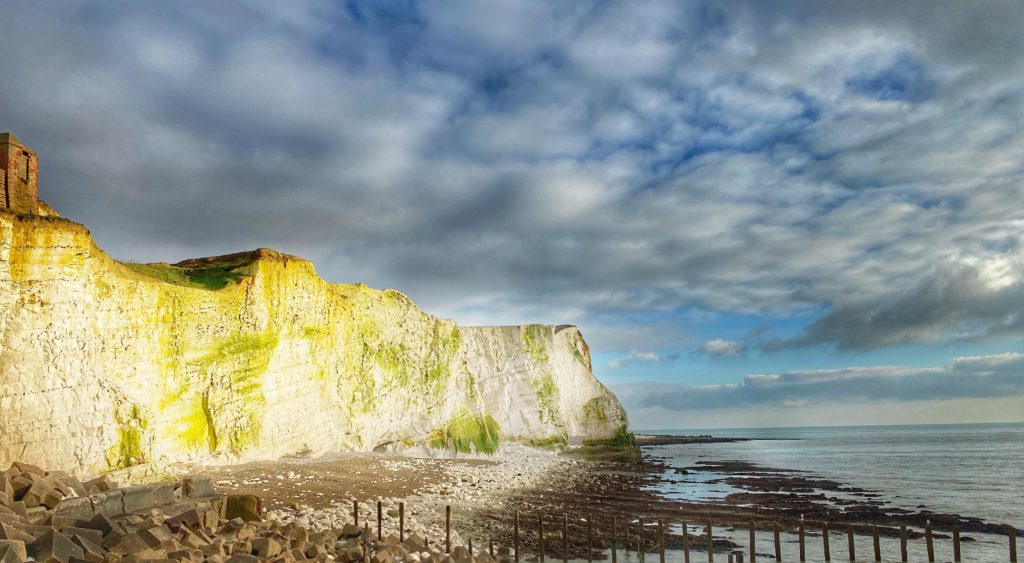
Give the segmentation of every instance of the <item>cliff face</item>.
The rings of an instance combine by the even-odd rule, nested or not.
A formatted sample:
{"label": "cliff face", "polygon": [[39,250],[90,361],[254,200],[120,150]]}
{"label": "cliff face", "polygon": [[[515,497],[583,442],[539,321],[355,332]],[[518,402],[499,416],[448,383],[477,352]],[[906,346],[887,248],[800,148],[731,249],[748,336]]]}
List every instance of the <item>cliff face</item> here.
{"label": "cliff face", "polygon": [[0,467],[18,459],[48,467],[76,467],[87,474],[143,463],[216,457],[247,458],[277,456],[295,452],[419,447],[468,452],[491,452],[501,440],[520,440],[539,444],[580,440],[616,440],[626,429],[626,415],[616,397],[592,376],[587,345],[575,327],[460,327],[422,312],[400,292],[324,282],[307,261],[266,250],[167,265],[118,264],[96,247],[85,227],[60,218],[0,213]]}

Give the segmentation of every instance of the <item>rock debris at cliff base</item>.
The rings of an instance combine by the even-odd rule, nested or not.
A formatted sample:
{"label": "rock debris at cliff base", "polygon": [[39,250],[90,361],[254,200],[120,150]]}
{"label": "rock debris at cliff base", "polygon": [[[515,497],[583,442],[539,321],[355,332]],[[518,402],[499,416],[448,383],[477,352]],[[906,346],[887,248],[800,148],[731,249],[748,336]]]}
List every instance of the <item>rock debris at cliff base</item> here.
{"label": "rock debris at cliff base", "polygon": [[164,561],[225,563],[326,561],[380,563],[497,563],[510,561],[511,552],[506,548],[497,549],[493,557],[485,552],[470,553],[459,538],[449,556],[440,544],[414,532],[415,517],[407,519],[404,534],[399,533],[393,518],[379,533],[354,524],[352,512],[328,526],[312,526],[297,519],[286,521],[276,512],[267,512],[256,495],[217,495],[208,477],[188,476],[174,482],[120,487],[107,476],[84,482],[62,471],[47,471],[29,464],[16,463],[0,474],[0,563],[20,563],[33,560],[54,563]]}

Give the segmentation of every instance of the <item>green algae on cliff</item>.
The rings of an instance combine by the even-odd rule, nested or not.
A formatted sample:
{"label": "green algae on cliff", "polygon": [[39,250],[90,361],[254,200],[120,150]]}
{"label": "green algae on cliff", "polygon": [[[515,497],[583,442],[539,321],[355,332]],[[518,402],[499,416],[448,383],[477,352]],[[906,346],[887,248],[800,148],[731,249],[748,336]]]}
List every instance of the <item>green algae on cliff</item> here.
{"label": "green algae on cliff", "polygon": [[496,421],[489,415],[473,414],[464,409],[450,419],[444,428],[438,429],[432,432],[428,440],[430,446],[437,449],[449,449],[462,453],[477,453],[492,454],[497,451],[500,441],[500,428]]}
{"label": "green algae on cliff", "polygon": [[118,440],[107,452],[107,465],[111,468],[125,468],[146,463],[148,458],[143,444],[148,423],[137,405],[131,404],[124,413],[119,409],[115,409],[115,419],[117,423],[117,432]]}
{"label": "green algae on cliff", "polygon": [[[426,442],[457,452],[493,452],[507,438],[546,447],[581,438],[610,439],[626,416],[618,402],[582,365],[588,351],[579,333],[542,325],[523,327],[461,327],[423,312],[398,291],[323,282],[309,262],[264,250],[145,268],[117,263],[95,246],[87,230],[72,222],[0,215],[0,246],[11,250],[0,256],[0,290],[36,307],[0,308],[0,322],[19,316],[6,335],[0,352],[25,357],[58,385],[55,392],[69,405],[64,430],[51,419],[48,431],[25,442],[36,431],[41,390],[11,398],[11,423],[0,428],[0,457],[17,445],[42,465],[73,458],[95,472],[131,465],[203,459],[211,455],[248,457],[311,450],[360,450],[390,441],[405,448]],[[0,362],[0,378],[26,378],[12,363]],[[19,342],[43,342],[44,347],[12,347]],[[97,424],[109,429],[97,435]]]}

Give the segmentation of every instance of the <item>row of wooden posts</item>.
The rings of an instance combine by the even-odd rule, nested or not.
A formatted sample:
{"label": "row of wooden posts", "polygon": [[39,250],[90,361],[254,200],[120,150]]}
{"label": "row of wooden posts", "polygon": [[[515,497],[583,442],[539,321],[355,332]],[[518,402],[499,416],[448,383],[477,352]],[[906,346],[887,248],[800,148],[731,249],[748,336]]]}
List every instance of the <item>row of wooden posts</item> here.
{"label": "row of wooden posts", "polygon": [[[609,542],[611,551],[611,563],[617,563],[618,545],[620,541],[626,553],[630,548],[629,526],[624,529],[624,536],[619,535],[618,518],[612,517],[611,535],[594,534],[591,518],[586,518],[587,561],[592,562],[594,540]],[[515,511],[513,523],[513,544],[514,562],[520,562],[520,513]],[[657,520],[657,552],[660,563],[665,563],[665,520]],[[569,560],[568,531],[568,514],[562,514],[561,524],[562,558],[563,563]],[[537,516],[537,533],[540,563],[545,563],[544,541],[547,537],[544,530],[544,514]],[[805,523],[802,516],[798,527],[799,549],[799,562],[807,562],[807,548]],[[820,523],[824,561],[832,561],[828,523]],[[704,527],[708,562],[714,563],[713,527],[710,519]],[[925,534],[928,562],[936,562],[931,522],[926,522]],[[850,526],[846,528],[848,561],[856,561],[856,553],[854,527]],[[445,507],[445,553],[451,553],[451,505]],[[900,525],[900,562],[908,562],[908,539],[906,525]],[[1009,563],[1018,563],[1016,543],[1016,530],[1010,526],[1008,533]],[[682,521],[682,547],[684,563],[690,563],[691,557],[687,523]],[[774,561],[782,561],[780,529],[779,524],[773,524]],[[873,561],[882,562],[878,527],[872,526]],[[749,554],[751,563],[757,559],[756,549],[755,524],[752,520],[749,526]],[[959,528],[954,526],[952,539],[955,562],[961,562],[961,545]],[[399,502],[399,541],[405,541],[405,502]],[[382,539],[383,506],[381,501],[377,501],[377,540]],[[744,563],[744,555],[741,550],[728,554],[728,563]],[[636,535],[636,550],[642,563],[645,552],[642,535]],[[359,525],[359,501],[353,501],[354,524]],[[495,545],[492,539],[489,543],[489,554],[493,557],[495,553]],[[473,553],[472,537],[467,540],[467,548],[471,557]],[[641,531],[645,529],[644,518],[637,520]]]}

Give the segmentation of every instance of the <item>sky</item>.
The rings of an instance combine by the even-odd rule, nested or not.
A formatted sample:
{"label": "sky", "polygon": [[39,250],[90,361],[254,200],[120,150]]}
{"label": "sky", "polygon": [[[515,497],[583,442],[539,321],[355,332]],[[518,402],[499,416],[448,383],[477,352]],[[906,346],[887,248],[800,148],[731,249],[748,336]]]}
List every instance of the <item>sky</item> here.
{"label": "sky", "polygon": [[593,348],[594,372],[623,399],[636,429],[1024,420],[1024,3],[1005,1],[506,1],[26,1],[0,0],[5,19],[0,67],[0,126],[39,152],[41,196],[67,217],[87,225],[100,246],[117,259],[155,263],[267,247],[308,258],[326,280],[400,289],[428,312],[466,324],[577,324]]}

